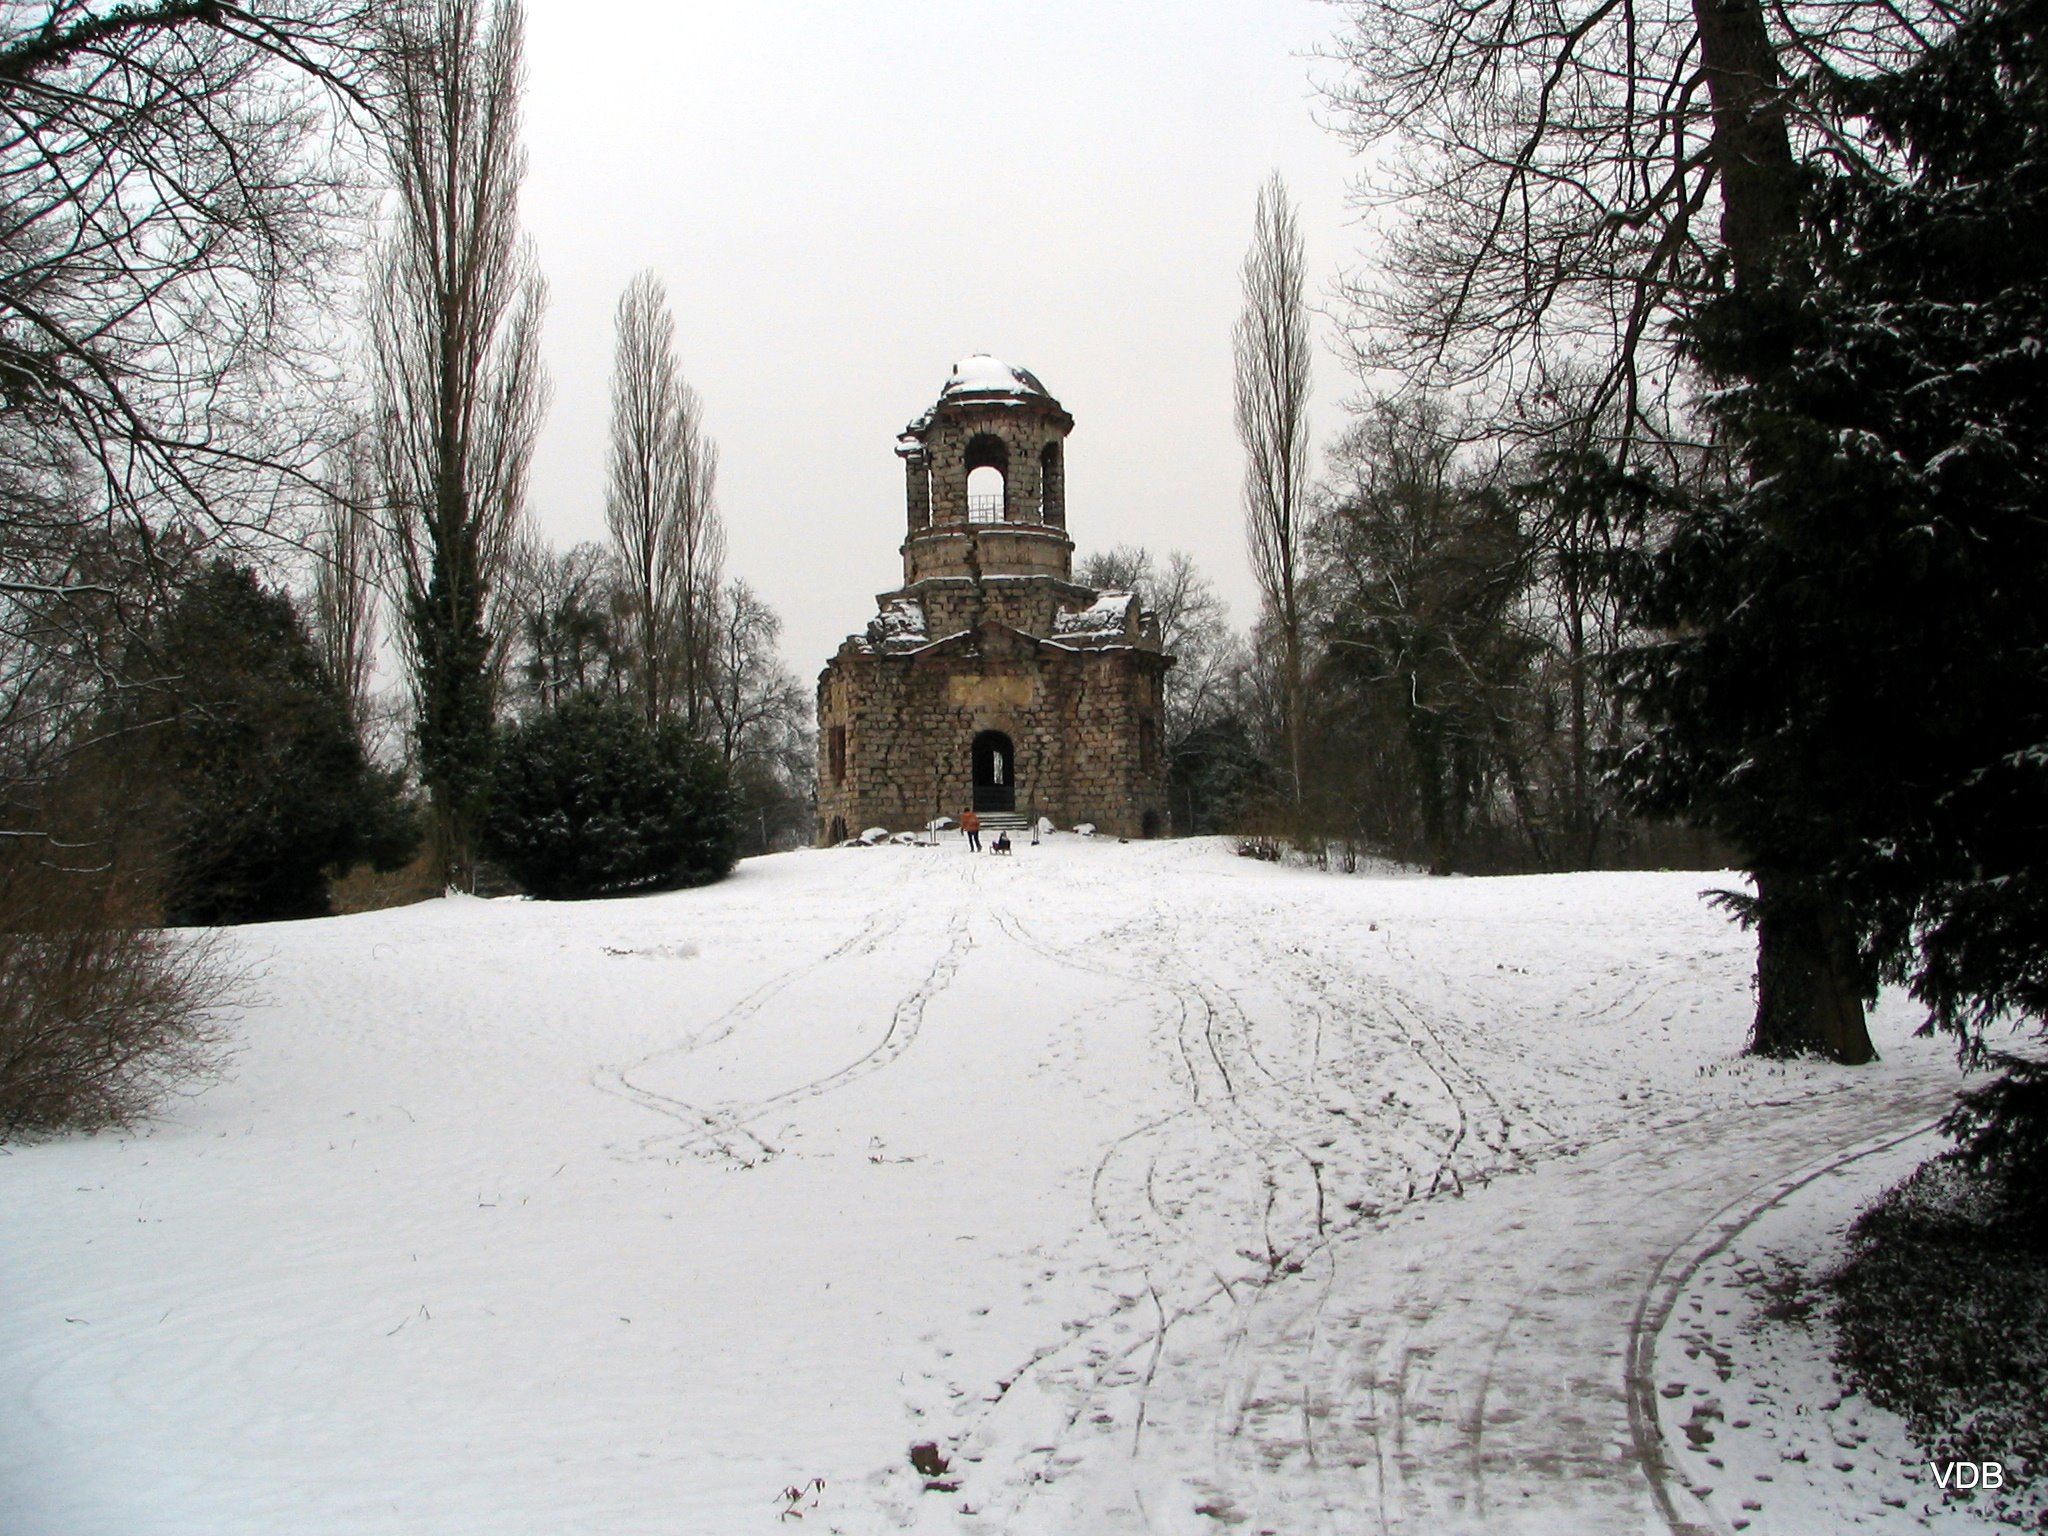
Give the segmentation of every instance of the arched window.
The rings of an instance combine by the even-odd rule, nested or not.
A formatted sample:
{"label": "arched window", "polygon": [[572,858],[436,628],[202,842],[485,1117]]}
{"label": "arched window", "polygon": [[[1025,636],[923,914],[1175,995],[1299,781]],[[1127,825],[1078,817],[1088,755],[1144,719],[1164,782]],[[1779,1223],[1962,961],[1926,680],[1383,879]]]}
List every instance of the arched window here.
{"label": "arched window", "polygon": [[1064,487],[1062,446],[1057,440],[1045,444],[1040,453],[1040,521],[1055,527],[1064,527]]}
{"label": "arched window", "polygon": [[970,522],[987,523],[1002,521],[1007,513],[1007,476],[1009,465],[1008,448],[1000,438],[990,433],[981,433],[971,438],[966,446],[965,465],[967,472],[967,508]]}

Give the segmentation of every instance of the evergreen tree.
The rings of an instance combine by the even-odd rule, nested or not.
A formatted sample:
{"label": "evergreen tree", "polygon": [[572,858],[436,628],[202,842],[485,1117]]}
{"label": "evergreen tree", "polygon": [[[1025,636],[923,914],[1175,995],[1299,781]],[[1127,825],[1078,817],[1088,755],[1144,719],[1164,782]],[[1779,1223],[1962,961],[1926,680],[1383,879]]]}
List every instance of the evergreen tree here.
{"label": "evergreen tree", "polygon": [[1937,1024],[1974,1041],[1995,1020],[2048,1017],[2048,527],[2048,272],[2041,259],[2048,212],[2048,3],[1978,4],[1957,31],[1898,76],[1837,86],[1873,141],[1869,165],[1813,178],[1803,203],[1801,259],[1774,282],[1739,291],[1701,316],[1692,341],[1716,374],[1754,381],[1721,394],[1715,408],[1756,471],[1739,495],[1693,508],[1638,588],[1639,614],[1670,637],[1635,653],[1627,675],[1654,731],[1623,765],[1640,802],[1693,814],[1755,854],[1757,870],[1797,870],[1813,911],[1851,914],[1820,939],[1842,957],[1867,998],[1883,980],[1907,981]]}
{"label": "evergreen tree", "polygon": [[289,596],[265,589],[251,570],[215,563],[183,588],[163,622],[128,662],[133,691],[123,723],[157,772],[168,824],[163,914],[172,925],[208,925],[324,915],[328,910],[327,871],[366,861],[394,869],[412,855],[420,834],[394,778],[367,763],[352,726],[344,693],[326,669]]}
{"label": "evergreen tree", "polygon": [[533,894],[548,899],[573,899],[667,889],[717,880],[730,872],[737,853],[738,827],[726,768],[716,753],[671,721],[651,725],[630,701],[583,694],[507,731],[501,743],[484,830],[484,849]]}

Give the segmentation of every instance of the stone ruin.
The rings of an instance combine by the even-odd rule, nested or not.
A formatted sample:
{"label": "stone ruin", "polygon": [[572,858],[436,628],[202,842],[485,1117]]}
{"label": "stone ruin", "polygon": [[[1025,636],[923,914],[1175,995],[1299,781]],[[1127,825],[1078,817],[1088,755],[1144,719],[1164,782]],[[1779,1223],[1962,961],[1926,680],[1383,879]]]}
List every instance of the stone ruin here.
{"label": "stone ruin", "polygon": [[829,847],[872,826],[914,830],[971,805],[990,826],[1024,826],[1042,816],[1063,827],[1092,821],[1103,834],[1148,838],[1166,832],[1163,678],[1173,659],[1162,652],[1156,620],[1133,591],[1097,591],[1074,582],[1065,501],[1064,445],[1074,420],[1031,373],[979,354],[957,363],[934,405],[907,426],[896,447],[906,471],[907,515],[902,587],[878,596],[879,614],[841,646],[819,678],[819,842]]}

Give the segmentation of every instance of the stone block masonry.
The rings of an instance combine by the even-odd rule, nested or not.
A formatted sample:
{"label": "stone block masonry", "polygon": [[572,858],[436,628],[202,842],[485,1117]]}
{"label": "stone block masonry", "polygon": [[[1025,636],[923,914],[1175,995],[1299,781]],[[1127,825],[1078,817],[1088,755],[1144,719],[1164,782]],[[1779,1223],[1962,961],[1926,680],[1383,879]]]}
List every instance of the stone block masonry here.
{"label": "stone block masonry", "polygon": [[[843,644],[818,680],[820,843],[829,845],[872,825],[909,830],[970,805],[1048,817],[1061,826],[1090,820],[1107,833],[1141,838],[1166,832],[1163,678],[1173,661],[1161,651],[1156,625],[1134,594],[1099,592],[1074,583],[1066,527],[1064,442],[1073,420],[1030,374],[983,356],[958,363],[937,403],[908,427],[897,447],[906,464],[905,586],[880,597],[878,618]],[[967,477],[982,468],[1002,474],[998,517],[968,502]]]}

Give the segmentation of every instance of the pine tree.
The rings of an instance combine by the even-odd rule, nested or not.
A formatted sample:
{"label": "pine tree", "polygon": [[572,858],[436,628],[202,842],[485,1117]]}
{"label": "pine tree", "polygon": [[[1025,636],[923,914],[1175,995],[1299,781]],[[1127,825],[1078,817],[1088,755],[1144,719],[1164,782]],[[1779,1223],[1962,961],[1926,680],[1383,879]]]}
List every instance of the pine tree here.
{"label": "pine tree", "polygon": [[650,725],[634,703],[585,693],[506,730],[501,743],[484,832],[485,849],[533,894],[544,899],[576,899],[662,890],[714,881],[729,873],[737,856],[738,832],[729,775],[719,756],[672,720]]}
{"label": "pine tree", "polygon": [[1623,770],[1642,800],[1687,810],[1757,854],[1758,868],[1797,870],[1813,911],[1851,914],[1821,941],[1848,956],[1866,997],[1884,980],[1906,981],[1936,1023],[1974,1043],[1999,1019],[2048,1016],[2048,523],[2048,276],[2040,256],[2048,226],[2048,3],[1978,4],[1957,32],[1900,75],[1836,88],[1868,129],[1874,152],[1865,166],[1813,178],[1803,204],[1801,263],[1708,309],[1692,332],[1695,346],[1718,375],[1753,380],[1718,397],[1716,410],[1756,472],[1740,495],[1694,508],[1647,574],[1639,611],[1671,637],[1634,655],[1629,679],[1654,729]]}
{"label": "pine tree", "polygon": [[224,562],[208,568],[185,587],[161,624],[129,660],[131,688],[114,742],[127,741],[146,754],[163,794],[168,832],[163,907],[167,923],[205,925],[318,916],[328,912],[327,871],[361,862],[394,869],[412,855],[419,830],[398,795],[395,777],[366,763],[340,685],[330,676],[288,595],[265,589],[252,572]]}

